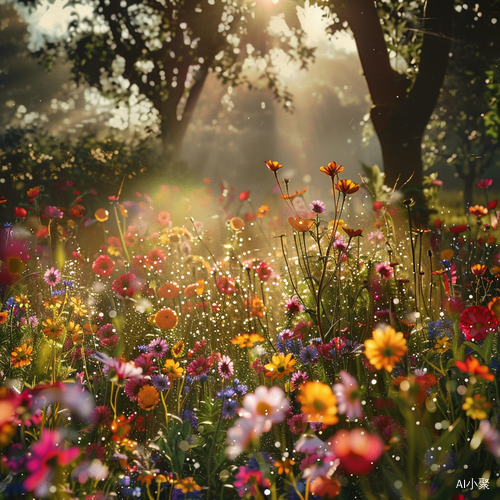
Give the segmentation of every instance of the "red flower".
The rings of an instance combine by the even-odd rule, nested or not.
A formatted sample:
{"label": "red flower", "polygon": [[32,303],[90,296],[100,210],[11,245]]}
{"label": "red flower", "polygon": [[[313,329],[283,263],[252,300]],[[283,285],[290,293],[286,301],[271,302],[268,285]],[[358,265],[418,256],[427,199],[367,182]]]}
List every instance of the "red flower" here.
{"label": "red flower", "polygon": [[103,276],[105,277],[111,275],[114,267],[114,262],[109,256],[105,255],[101,255],[92,263],[92,268],[95,274],[99,276]]}
{"label": "red flower", "polygon": [[262,281],[266,281],[272,276],[274,272],[272,268],[266,263],[261,261],[255,270],[256,273]]}
{"label": "red flower", "polygon": [[498,204],[498,200],[492,200],[487,204],[487,208],[488,210],[492,210],[496,208]]}
{"label": "red flower", "polygon": [[217,287],[222,294],[231,294],[235,292],[235,282],[233,278],[224,276],[218,280],[217,283]]}
{"label": "red flower", "polygon": [[455,361],[455,365],[462,371],[485,379],[491,381],[493,381],[495,377],[491,372],[490,374],[488,367],[485,365],[481,365],[478,359],[471,355],[466,358],[465,362],[459,361]]}
{"label": "red flower", "polygon": [[76,204],[74,206],[70,208],[69,213],[70,216],[76,219],[82,218],[85,214],[85,209],[82,205]]}
{"label": "red flower", "polygon": [[186,368],[186,373],[190,376],[194,378],[198,378],[203,375],[207,374],[210,369],[212,365],[212,361],[211,358],[200,357],[192,361]]}
{"label": "red flower", "polygon": [[468,229],[468,225],[465,224],[463,225],[452,226],[450,229],[451,232],[457,234],[461,233],[467,230]]}
{"label": "red flower", "polygon": [[465,335],[467,340],[480,341],[484,340],[490,332],[496,332],[498,328],[498,321],[489,309],[483,306],[471,306],[464,310],[460,316],[460,326],[462,331]]}
{"label": "red flower", "polygon": [[27,214],[27,213],[26,209],[19,207],[14,207],[14,216],[17,218],[26,218]]}
{"label": "red flower", "polygon": [[340,464],[347,474],[367,475],[373,470],[375,463],[380,457],[385,449],[382,441],[378,436],[369,434],[368,432],[359,428],[350,431],[344,430],[339,430],[333,437],[329,443],[332,453],[340,460]]}
{"label": "red flower", "polygon": [[248,199],[250,195],[250,191],[245,191],[240,193],[239,198],[240,201],[244,201]]}
{"label": "red flower", "polygon": [[112,289],[119,295],[123,297],[132,297],[140,288],[136,275],[132,273],[124,273],[112,282]]}

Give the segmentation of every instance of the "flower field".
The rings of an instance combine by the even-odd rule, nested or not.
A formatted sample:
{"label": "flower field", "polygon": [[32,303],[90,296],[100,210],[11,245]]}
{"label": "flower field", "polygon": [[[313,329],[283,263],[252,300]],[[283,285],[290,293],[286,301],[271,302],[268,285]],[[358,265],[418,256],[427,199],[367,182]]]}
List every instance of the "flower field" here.
{"label": "flower field", "polygon": [[[280,178],[281,164],[267,160],[271,196],[265,205],[254,206],[249,191],[238,193],[224,182],[218,187],[209,182],[193,190],[161,185],[156,193],[138,193],[126,200],[120,192],[104,200],[96,190],[82,192],[68,181],[52,189],[31,185],[15,208],[3,198],[0,207],[4,221],[0,243],[0,498],[225,500],[230,499],[441,499],[500,498],[499,372],[500,252],[496,200],[489,200],[490,179],[477,183],[485,200],[462,214],[436,213],[422,226],[414,200],[368,183],[350,181],[343,167],[333,162],[313,173],[316,181],[331,184],[328,199],[312,199],[306,190],[292,190],[290,180]],[[430,204],[435,199],[439,182],[430,183],[426,191]]]}

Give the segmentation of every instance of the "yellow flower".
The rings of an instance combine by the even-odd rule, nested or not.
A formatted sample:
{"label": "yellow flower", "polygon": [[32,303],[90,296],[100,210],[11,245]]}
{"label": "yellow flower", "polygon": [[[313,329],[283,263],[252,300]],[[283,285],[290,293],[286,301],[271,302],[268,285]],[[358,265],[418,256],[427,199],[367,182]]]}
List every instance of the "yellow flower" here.
{"label": "yellow flower", "polygon": [[13,368],[18,368],[29,365],[31,362],[30,355],[32,354],[33,348],[32,346],[27,346],[26,342],[21,345],[22,346],[15,347],[11,354],[11,364]]}
{"label": "yellow flower", "polygon": [[449,337],[445,336],[446,337],[436,339],[436,343],[434,347],[436,350],[442,353],[446,352],[450,349],[451,345]]}
{"label": "yellow flower", "polygon": [[486,397],[476,393],[473,397],[466,397],[462,407],[463,410],[466,410],[466,415],[476,420],[480,420],[488,418],[487,410],[492,407],[492,404],[487,401]]}
{"label": "yellow flower", "polygon": [[22,294],[19,294],[21,295],[15,297],[15,301],[19,304],[19,307],[25,307],[25,308],[29,307],[30,303],[30,301],[26,295]]}
{"label": "yellow flower", "polygon": [[194,481],[193,477],[185,477],[187,478],[180,479],[174,484],[174,488],[179,489],[184,493],[189,493],[197,490],[201,490],[201,487]]}
{"label": "yellow flower", "polygon": [[407,351],[406,341],[402,332],[397,332],[390,326],[386,326],[384,329],[378,328],[373,332],[373,339],[369,339],[365,341],[365,354],[369,361],[376,369],[380,370],[383,368],[390,373],[394,366]]}
{"label": "yellow flower", "polygon": [[251,302],[251,316],[256,317],[263,318],[265,314],[266,310],[266,308],[262,300],[258,297],[254,297]]}
{"label": "yellow flower", "polygon": [[158,403],[160,398],[157,389],[151,385],[147,384],[140,388],[138,393],[137,398],[138,403],[141,408],[148,411],[153,409]]}
{"label": "yellow flower", "polygon": [[306,414],[308,422],[321,422],[328,425],[333,425],[338,422],[337,411],[337,399],[330,386],[318,381],[305,382],[301,387],[300,393],[297,397],[297,401],[302,404],[301,410],[303,414]]}
{"label": "yellow flower", "polygon": [[183,372],[183,368],[180,367],[179,362],[176,362],[172,359],[167,359],[164,365],[163,372],[163,373],[168,374],[167,375],[171,381],[182,377]]}
{"label": "yellow flower", "polygon": [[266,373],[264,375],[272,380],[279,379],[281,380],[285,375],[288,375],[294,371],[293,366],[297,362],[292,358],[293,354],[291,353],[285,355],[281,353],[272,356],[272,362],[265,365]]}
{"label": "yellow flower", "polygon": [[48,318],[42,322],[42,330],[46,337],[52,340],[56,340],[62,335],[64,328],[63,324],[58,321],[54,322],[52,319]]}
{"label": "yellow flower", "polygon": [[85,305],[81,299],[78,299],[74,297],[70,297],[70,307],[73,311],[73,314],[79,316],[83,316],[87,314],[88,312],[87,306]]}

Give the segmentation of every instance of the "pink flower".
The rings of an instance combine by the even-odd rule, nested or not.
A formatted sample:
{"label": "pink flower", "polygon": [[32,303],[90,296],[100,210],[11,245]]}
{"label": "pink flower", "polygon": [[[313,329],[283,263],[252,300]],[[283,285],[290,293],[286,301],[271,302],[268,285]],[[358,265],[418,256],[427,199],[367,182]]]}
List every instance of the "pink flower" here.
{"label": "pink flower", "polygon": [[211,358],[207,358],[203,356],[194,360],[186,367],[186,374],[197,379],[201,376],[207,374],[210,369],[212,365]]}
{"label": "pink flower", "polygon": [[50,286],[55,286],[59,283],[61,282],[61,274],[60,270],[56,269],[53,267],[49,269],[44,273],[44,281]]}
{"label": "pink flower", "polygon": [[484,445],[485,445],[492,455],[496,457],[496,458],[500,458],[500,432],[496,428],[492,426],[489,420],[485,419],[480,421],[478,430],[477,432],[480,436]]}
{"label": "pink flower", "polygon": [[133,362],[125,362],[117,358],[113,358],[103,353],[96,353],[92,356],[105,365],[104,370],[108,377],[112,381],[119,382],[129,378],[133,378],[142,379],[143,375],[143,371],[142,368],[138,368]]}
{"label": "pink flower", "polygon": [[381,278],[384,279],[388,280],[392,278],[393,276],[393,270],[389,263],[380,263],[376,265],[376,272],[379,273]]}
{"label": "pink flower", "polygon": [[347,474],[366,475],[370,473],[375,466],[375,462],[380,458],[384,450],[384,445],[382,441],[378,436],[369,434],[366,430],[357,428],[350,431],[343,429],[338,431],[328,443],[332,452],[340,461],[340,466]]}
{"label": "pink flower", "polygon": [[263,420],[255,421],[249,418],[238,418],[232,427],[227,430],[227,438],[228,446],[225,451],[226,455],[230,460],[234,460],[241,453],[242,453],[253,440],[258,438],[263,433]]}
{"label": "pink flower", "polygon": [[341,383],[334,384],[333,391],[337,398],[338,412],[340,414],[345,414],[349,419],[361,418],[363,415],[361,404],[359,400],[359,396],[358,385],[356,379],[344,370],[340,370]]}
{"label": "pink flower", "polygon": [[240,409],[239,416],[256,421],[262,421],[263,432],[267,432],[271,429],[273,424],[279,423],[283,421],[290,406],[289,402],[281,388],[277,386],[269,388],[265,386],[258,386],[253,394],[247,394],[243,401],[243,408]]}
{"label": "pink flower", "polygon": [[248,495],[254,497],[259,493],[261,488],[267,488],[271,486],[270,482],[260,470],[251,468],[250,467],[240,466],[238,472],[235,476],[234,486],[237,490],[240,497]]}
{"label": "pink flower", "polygon": [[80,450],[76,447],[72,447],[65,450],[60,446],[61,438],[57,431],[43,430],[39,441],[32,445],[26,467],[30,474],[23,484],[24,488],[28,491],[32,491],[37,497],[45,497],[49,496],[51,487],[53,483],[57,478],[57,469],[69,465],[80,454]]}
{"label": "pink flower", "polygon": [[92,263],[92,268],[95,274],[99,276],[103,276],[105,277],[111,275],[114,267],[114,262],[109,256],[105,255],[101,255]]}
{"label": "pink flower", "polygon": [[297,295],[293,295],[291,298],[286,301],[285,306],[286,310],[289,315],[294,315],[303,312],[304,308],[304,306],[300,301]]}
{"label": "pink flower", "polygon": [[45,209],[45,215],[46,215],[50,218],[54,219],[63,217],[63,212],[58,208],[54,206],[47,206]]}
{"label": "pink flower", "polygon": [[162,211],[158,213],[157,220],[159,223],[165,226],[170,226],[172,222],[170,213],[166,211]]}
{"label": "pink flower", "polygon": [[478,187],[482,189],[486,189],[490,187],[492,185],[493,179],[482,179],[476,184],[477,186]]}
{"label": "pink flower", "polygon": [[465,309],[460,316],[460,327],[467,340],[478,341],[482,341],[492,332],[496,332],[498,328],[498,322],[494,315],[487,307],[481,306],[472,306]]}
{"label": "pink flower", "polygon": [[220,376],[226,379],[232,378],[233,374],[233,363],[229,357],[229,356],[225,355],[221,357],[221,359],[218,364],[218,372]]}
{"label": "pink flower", "polygon": [[261,281],[266,281],[270,279],[274,273],[273,269],[266,263],[264,262],[260,262],[256,268],[255,271],[256,273],[259,277]]}

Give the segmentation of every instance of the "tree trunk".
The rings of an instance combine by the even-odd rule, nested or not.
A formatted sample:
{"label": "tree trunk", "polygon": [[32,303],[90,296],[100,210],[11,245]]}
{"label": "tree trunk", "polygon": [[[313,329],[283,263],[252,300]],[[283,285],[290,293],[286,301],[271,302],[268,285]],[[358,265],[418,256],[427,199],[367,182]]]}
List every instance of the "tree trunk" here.
{"label": "tree trunk", "polygon": [[375,2],[371,0],[351,0],[344,3],[342,11],[353,33],[373,105],[371,112],[372,121],[381,145],[387,184],[392,187],[399,178],[398,187],[408,180],[407,187],[421,188],[423,177],[423,168],[421,158],[421,143],[424,132],[436,104],[446,71],[449,51],[449,33],[454,10],[454,0],[428,0],[425,11],[424,32],[418,72],[413,88],[408,92],[410,81],[391,68],[389,56]]}

